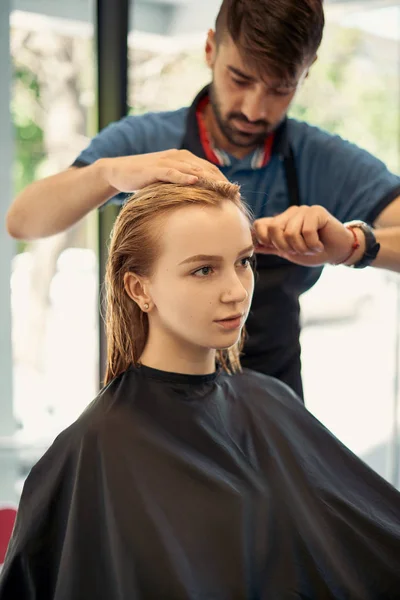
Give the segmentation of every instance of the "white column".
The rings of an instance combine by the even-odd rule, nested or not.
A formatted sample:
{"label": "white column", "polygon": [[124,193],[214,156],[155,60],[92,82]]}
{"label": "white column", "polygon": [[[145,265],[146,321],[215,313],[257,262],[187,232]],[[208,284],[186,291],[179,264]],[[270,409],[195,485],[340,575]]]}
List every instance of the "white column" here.
{"label": "white column", "polygon": [[15,484],[17,467],[15,455],[10,448],[13,435],[15,431],[15,423],[13,415],[12,368],[11,333],[10,278],[11,262],[15,248],[15,243],[7,234],[5,228],[5,216],[12,197],[13,145],[13,138],[10,109],[11,87],[12,76],[10,50],[10,24],[11,0],[0,0],[0,7],[0,165],[0,503],[15,500]]}

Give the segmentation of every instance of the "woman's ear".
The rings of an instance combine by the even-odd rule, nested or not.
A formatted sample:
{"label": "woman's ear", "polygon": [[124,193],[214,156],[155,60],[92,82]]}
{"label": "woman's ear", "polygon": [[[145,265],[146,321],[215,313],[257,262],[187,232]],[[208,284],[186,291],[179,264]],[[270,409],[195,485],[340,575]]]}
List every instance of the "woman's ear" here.
{"label": "woman's ear", "polygon": [[139,307],[143,312],[147,312],[151,309],[152,303],[148,293],[147,292],[145,283],[143,279],[132,272],[127,272],[124,276],[124,287],[127,294]]}

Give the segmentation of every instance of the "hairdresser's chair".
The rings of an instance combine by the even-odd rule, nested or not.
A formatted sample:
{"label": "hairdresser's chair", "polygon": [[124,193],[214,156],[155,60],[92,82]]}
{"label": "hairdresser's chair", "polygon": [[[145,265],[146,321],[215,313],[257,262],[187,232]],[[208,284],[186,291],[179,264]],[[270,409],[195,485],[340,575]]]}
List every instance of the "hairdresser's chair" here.
{"label": "hairdresser's chair", "polygon": [[4,562],[7,549],[8,545],[13,529],[17,513],[16,508],[10,505],[0,505],[0,572]]}

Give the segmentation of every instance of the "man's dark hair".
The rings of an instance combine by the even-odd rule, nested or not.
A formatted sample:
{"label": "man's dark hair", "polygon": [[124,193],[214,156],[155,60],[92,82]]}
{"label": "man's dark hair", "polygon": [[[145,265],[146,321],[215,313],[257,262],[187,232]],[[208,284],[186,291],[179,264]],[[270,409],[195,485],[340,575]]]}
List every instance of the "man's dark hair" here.
{"label": "man's dark hair", "polygon": [[313,59],[321,42],[324,26],[323,0],[223,0],[216,22],[216,38],[217,44],[223,43],[226,33],[234,41],[245,63],[255,69],[261,75],[267,73],[282,79],[294,79],[300,65]]}

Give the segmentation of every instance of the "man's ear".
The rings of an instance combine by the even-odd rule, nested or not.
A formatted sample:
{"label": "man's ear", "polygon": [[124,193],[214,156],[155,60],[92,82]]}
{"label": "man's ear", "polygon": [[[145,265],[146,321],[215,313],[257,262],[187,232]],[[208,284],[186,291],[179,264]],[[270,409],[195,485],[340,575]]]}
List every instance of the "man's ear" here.
{"label": "man's ear", "polygon": [[315,55],[314,59],[313,59],[308,68],[306,73],[305,78],[308,78],[310,71],[311,67],[315,64],[318,59],[318,55]]}
{"label": "man's ear", "polygon": [[210,29],[208,32],[205,48],[205,53],[206,63],[210,69],[213,69],[215,63],[217,52],[216,36],[214,31]]}
{"label": "man's ear", "polygon": [[124,276],[124,287],[127,294],[139,307],[143,312],[149,312],[153,304],[150,296],[148,292],[146,283],[144,279],[138,276],[132,272],[127,272]]}

